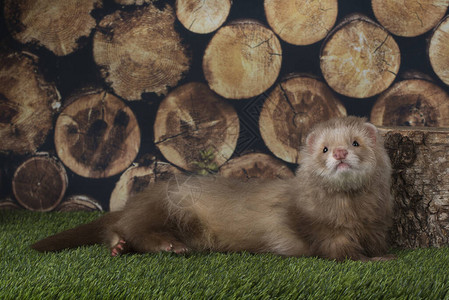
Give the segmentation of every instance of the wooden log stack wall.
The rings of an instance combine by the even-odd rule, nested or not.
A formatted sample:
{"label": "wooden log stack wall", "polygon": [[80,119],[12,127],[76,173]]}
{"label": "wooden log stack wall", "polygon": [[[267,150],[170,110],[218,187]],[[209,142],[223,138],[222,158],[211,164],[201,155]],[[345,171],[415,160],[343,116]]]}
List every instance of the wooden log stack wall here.
{"label": "wooden log stack wall", "polygon": [[23,208],[39,211],[116,210],[121,208],[129,196],[156,180],[167,179],[178,172],[213,173],[249,180],[256,177],[283,178],[294,176],[294,170],[301,162],[298,151],[308,131],[315,123],[335,116],[354,115],[364,116],[380,127],[394,167],[392,192],[395,198],[395,224],[391,232],[393,244],[400,247],[440,246],[449,244],[449,29],[448,0],[401,1],[397,0],[281,0],[93,0],[71,1],[32,0],[0,0],[0,189],[0,209]]}

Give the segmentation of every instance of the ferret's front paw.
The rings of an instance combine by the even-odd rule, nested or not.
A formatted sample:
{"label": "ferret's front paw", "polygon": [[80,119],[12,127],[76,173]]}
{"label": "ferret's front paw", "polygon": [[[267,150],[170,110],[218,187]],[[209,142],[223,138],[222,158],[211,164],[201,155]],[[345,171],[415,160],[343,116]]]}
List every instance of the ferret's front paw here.
{"label": "ferret's front paw", "polygon": [[111,256],[117,256],[126,252],[128,247],[127,246],[126,241],[122,239],[120,239],[115,245],[111,247]]}

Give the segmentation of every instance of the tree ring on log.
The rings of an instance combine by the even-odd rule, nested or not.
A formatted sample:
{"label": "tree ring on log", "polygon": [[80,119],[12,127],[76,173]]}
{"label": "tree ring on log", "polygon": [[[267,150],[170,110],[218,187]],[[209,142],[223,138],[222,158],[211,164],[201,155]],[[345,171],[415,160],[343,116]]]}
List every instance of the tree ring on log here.
{"label": "tree ring on log", "polygon": [[431,38],[429,41],[428,53],[431,65],[434,71],[439,78],[447,85],[449,85],[449,25],[449,15],[443,19],[443,20],[435,29]]}
{"label": "tree ring on log", "polygon": [[155,143],[166,159],[175,165],[189,171],[202,172],[214,172],[231,157],[235,149],[239,133],[239,119],[233,107],[220,97],[211,91],[204,83],[192,82],[181,86],[169,93],[159,106],[154,126],[154,133]]}
{"label": "tree ring on log", "polygon": [[384,28],[366,17],[362,15],[353,15],[342,21],[328,36],[322,46],[320,58],[320,65],[324,78],[331,88],[342,95],[355,98],[367,98],[378,94],[387,89],[396,77],[400,64],[400,50],[393,38]]}
{"label": "tree ring on log", "polygon": [[22,53],[12,53],[10,54],[0,55],[0,101],[0,138],[1,142],[0,147],[0,151],[13,152],[19,154],[34,153],[44,142],[49,132],[53,127],[53,116],[56,110],[60,105],[60,97],[59,93],[54,85],[45,81],[43,77],[39,72],[37,66],[37,57]]}
{"label": "tree ring on log", "polygon": [[285,179],[294,177],[294,174],[285,163],[267,154],[261,153],[249,153],[230,160],[220,168],[220,175],[229,178],[238,178],[246,181],[253,178],[270,179]]}
{"label": "tree ring on log", "polygon": [[50,211],[59,205],[66,191],[68,183],[67,173],[63,165],[56,159],[47,155],[42,155],[29,158],[18,167],[13,176],[12,187],[15,198],[22,206],[30,210],[37,211]]}
{"label": "tree ring on log", "polygon": [[300,75],[302,76],[293,76],[279,83],[268,96],[263,105],[259,120],[259,127],[261,135],[266,145],[274,155],[283,160],[292,163],[300,163],[299,153],[300,147],[304,141],[306,136],[313,125],[319,122],[335,117],[346,116],[346,110],[342,103],[338,100],[326,84],[316,79]]}
{"label": "tree ring on log", "polygon": [[180,172],[178,169],[168,163],[156,161],[148,166],[132,166],[125,171],[121,176],[119,180],[116,184],[111,194],[109,204],[109,211],[117,211],[123,208],[130,197],[142,191],[148,187],[150,183],[153,183],[159,180],[167,180],[173,176],[173,174],[179,174]]}
{"label": "tree ring on log", "polygon": [[377,126],[418,126],[441,127],[449,127],[449,96],[443,89],[431,82],[420,79],[411,79],[398,82],[379,96],[374,105],[371,112],[370,121]]}
{"label": "tree ring on log", "polygon": [[79,49],[79,40],[82,38],[87,38],[96,25],[96,21],[91,15],[92,10],[101,6],[103,1],[97,0],[57,1],[17,0],[5,0],[4,6],[6,23],[13,37],[20,42],[25,44],[29,43],[33,43],[44,46],[58,56],[62,56],[67,55]]}
{"label": "tree ring on log", "polygon": [[279,74],[282,60],[282,50],[279,41],[273,32],[258,22],[253,20],[239,20],[231,23],[219,29],[207,46],[203,59],[203,71],[210,88],[218,94],[226,98],[235,99],[243,99],[252,97],[261,94],[273,85]]}
{"label": "tree ring on log", "polygon": [[396,35],[407,37],[414,37],[424,33],[435,27],[445,14],[449,3],[448,1],[434,0],[406,1],[400,0],[372,0],[372,7],[376,18],[387,30]]}
{"label": "tree ring on log", "polygon": [[55,211],[67,212],[70,211],[98,211],[102,212],[103,210],[102,206],[96,200],[89,196],[85,195],[71,195],[59,204],[55,209]]}
{"label": "tree ring on log", "polygon": [[280,38],[288,43],[295,45],[310,45],[323,39],[328,33],[334,25],[336,21],[338,12],[338,0],[321,0],[317,1],[299,0],[286,0],[282,1],[274,0],[264,0],[265,13],[268,23],[273,30]]}
{"label": "tree ring on log", "polygon": [[196,0],[176,0],[176,13],[179,20],[185,28],[195,33],[204,34],[212,32],[219,28],[225,21],[228,16],[231,6],[231,0],[210,0],[206,1]]}
{"label": "tree ring on log", "polygon": [[110,84],[116,94],[128,100],[140,100],[142,93],[154,93],[161,95],[166,93],[168,87],[175,86],[182,78],[184,73],[190,69],[190,59],[187,54],[187,48],[183,45],[179,35],[174,29],[175,15],[173,9],[167,4],[162,11],[152,5],[129,12],[118,11],[107,16],[99,23],[99,27],[94,37],[93,46],[94,60],[99,67],[106,82]]}
{"label": "tree ring on log", "polygon": [[55,130],[55,145],[58,156],[67,167],[80,176],[92,178],[103,178],[115,175],[126,169],[136,157],[140,146],[140,130],[134,114],[126,104],[115,96],[104,92],[93,91],[82,95],[77,95],[71,103],[62,111],[57,120]]}

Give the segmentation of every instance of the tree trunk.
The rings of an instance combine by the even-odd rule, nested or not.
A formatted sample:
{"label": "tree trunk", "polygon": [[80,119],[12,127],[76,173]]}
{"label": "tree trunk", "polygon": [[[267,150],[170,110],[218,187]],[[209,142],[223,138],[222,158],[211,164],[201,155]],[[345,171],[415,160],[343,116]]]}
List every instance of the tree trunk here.
{"label": "tree trunk", "polygon": [[373,96],[387,89],[394,80],[399,69],[400,61],[400,50],[393,38],[385,29],[376,23],[364,16],[356,14],[344,19],[328,36],[322,46],[320,58],[321,68],[323,75],[330,87],[339,93],[349,97],[360,98],[365,98]]}
{"label": "tree trunk", "polygon": [[72,53],[80,48],[80,38],[87,38],[96,24],[96,20],[92,17],[91,12],[102,5],[102,1],[98,0],[56,1],[16,0],[5,0],[4,13],[7,25],[13,37],[21,43],[31,43],[46,47],[48,49],[58,56],[63,56]]}
{"label": "tree trunk", "polygon": [[447,85],[449,85],[449,20],[449,15],[443,19],[443,20],[438,26],[433,33],[429,41],[428,49],[428,53],[431,65],[434,71],[441,80]]}
{"label": "tree trunk", "polygon": [[316,79],[303,75],[295,75],[280,82],[267,97],[261,111],[259,121],[259,127],[262,138],[267,146],[273,154],[285,161],[293,163],[299,163],[299,149],[311,127],[316,123],[335,117],[346,115],[346,110],[343,105],[334,95],[327,85]]}
{"label": "tree trunk", "polygon": [[418,126],[441,127],[449,127],[449,95],[441,88],[433,83],[423,79],[411,79],[400,81],[379,96],[372,109],[370,119],[373,124],[380,126]]}
{"label": "tree trunk", "polygon": [[274,0],[264,0],[265,13],[268,23],[273,30],[280,38],[289,43],[295,45],[308,45],[319,41],[324,38],[335,24],[338,12],[338,0],[320,0],[316,1],[302,0],[286,0],[282,1]]}
{"label": "tree trunk", "polygon": [[394,226],[391,231],[392,246],[409,248],[422,247],[437,247],[449,244],[449,130],[445,129],[423,128],[402,128],[384,128],[379,130],[385,137],[385,144],[391,159],[393,168],[393,177],[392,191],[395,201]]}
{"label": "tree trunk", "polygon": [[78,175],[91,178],[102,178],[115,175],[126,169],[136,157],[140,146],[140,130],[136,119],[130,108],[116,97],[103,91],[85,91],[68,99],[69,104],[58,117],[55,130],[55,145],[58,156],[65,165]]}
{"label": "tree trunk", "polygon": [[52,211],[61,201],[67,188],[68,180],[65,168],[60,162],[46,154],[42,154],[37,156],[32,157],[24,162],[18,167],[13,176],[12,185],[13,193],[17,201],[24,207],[30,210],[37,211]]}
{"label": "tree trunk", "polygon": [[407,37],[414,37],[424,33],[436,26],[441,19],[445,14],[449,3],[448,1],[434,0],[407,1],[399,0],[372,0],[372,8],[377,19],[387,30],[396,35]]}
{"label": "tree trunk", "polygon": [[19,154],[34,153],[44,142],[48,133],[53,127],[53,115],[55,111],[60,105],[60,96],[56,88],[53,84],[46,82],[37,67],[37,57],[26,54],[13,53],[6,55],[0,55],[0,151],[10,152],[11,151]]}
{"label": "tree trunk", "polygon": [[281,46],[277,38],[273,32],[258,22],[253,20],[241,20],[229,24],[221,28],[216,33],[207,46],[203,59],[203,71],[210,88],[220,95],[226,98],[236,99],[249,98],[261,94],[271,86],[277,78],[280,71],[282,59],[282,51]]}
{"label": "tree trunk", "polygon": [[239,133],[239,122],[238,117],[233,107],[215,94],[204,83],[188,83],[172,91],[161,103],[158,110],[154,126],[154,133],[155,143],[166,159],[177,166],[187,170],[201,173],[214,172],[230,158],[235,149]]}
{"label": "tree trunk", "polygon": [[153,92],[159,95],[166,93],[168,87],[175,86],[178,82],[189,69],[190,65],[190,59],[187,55],[187,51],[174,27],[175,17],[173,9],[167,4],[164,9],[160,10],[152,5],[129,12],[118,11],[105,17],[100,23],[93,42],[93,53],[95,62],[99,65],[105,79],[118,95],[128,100],[136,100],[141,99],[141,94]]}
{"label": "tree trunk", "polygon": [[103,209],[101,205],[96,200],[89,196],[83,195],[72,195],[68,197],[55,208],[55,211],[61,211],[65,212],[70,211],[103,211]]}
{"label": "tree trunk", "polygon": [[225,21],[228,16],[231,6],[231,0],[210,0],[206,1],[198,0],[176,0],[176,13],[179,20],[185,28],[195,33],[206,34],[214,31],[220,27]]}
{"label": "tree trunk", "polygon": [[275,179],[280,178],[282,179],[294,177],[294,173],[281,161],[269,155],[261,153],[250,153],[230,160],[220,168],[220,175],[225,177],[242,179],[246,181],[252,178]]}
{"label": "tree trunk", "polygon": [[129,198],[133,195],[145,189],[149,184],[159,180],[167,180],[175,174],[181,173],[178,169],[167,163],[156,161],[148,166],[133,166],[129,168],[124,172],[115,186],[110,198],[110,211],[116,211],[122,209]]}

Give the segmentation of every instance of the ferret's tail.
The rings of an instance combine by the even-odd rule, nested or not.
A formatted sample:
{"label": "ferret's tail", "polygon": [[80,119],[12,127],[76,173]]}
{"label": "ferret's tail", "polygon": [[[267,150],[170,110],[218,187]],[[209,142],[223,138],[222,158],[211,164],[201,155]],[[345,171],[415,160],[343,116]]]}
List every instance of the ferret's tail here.
{"label": "ferret's tail", "polygon": [[120,212],[111,212],[113,213],[108,213],[90,223],[84,224],[48,237],[37,242],[30,247],[40,252],[59,251],[68,248],[75,248],[80,246],[98,244],[102,243],[106,234],[106,230],[118,220]]}

